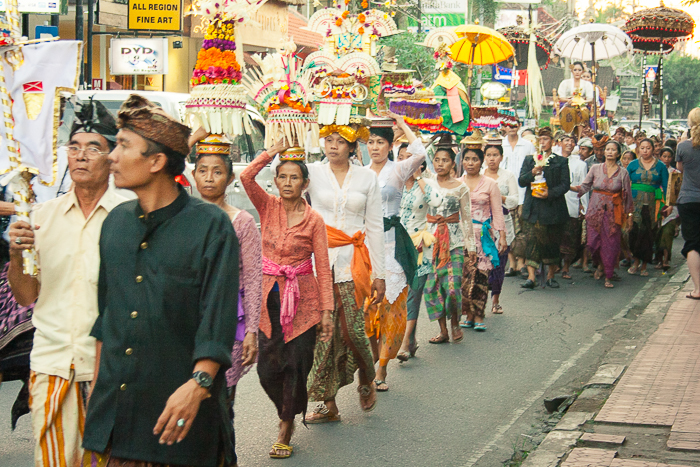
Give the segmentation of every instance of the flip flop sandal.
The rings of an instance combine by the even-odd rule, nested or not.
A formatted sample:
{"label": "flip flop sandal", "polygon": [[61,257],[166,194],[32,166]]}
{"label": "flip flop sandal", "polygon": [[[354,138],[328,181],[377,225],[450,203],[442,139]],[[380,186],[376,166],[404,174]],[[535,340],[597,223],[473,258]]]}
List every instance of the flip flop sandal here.
{"label": "flip flop sandal", "polygon": [[642,271],[640,273],[641,278],[642,277],[647,277],[649,276],[649,272],[646,270]]}
{"label": "flip flop sandal", "polygon": [[453,343],[457,343],[464,339],[464,332],[463,334],[460,330],[460,334],[459,337],[455,337],[455,330],[459,328],[460,327],[453,327],[452,329]]}
{"label": "flip flop sandal", "polygon": [[636,275],[637,274],[639,270],[633,266],[627,270],[628,274],[632,275]]}
{"label": "flip flop sandal", "polygon": [[607,282],[607,280],[604,285],[605,288],[614,288],[614,286],[611,282]]}
{"label": "flip flop sandal", "polygon": [[588,267],[582,269],[582,272],[589,274],[595,273],[594,272],[594,270],[593,270]]}
{"label": "flip flop sandal", "polygon": [[474,322],[472,321],[460,321],[459,326],[462,328],[473,328],[474,326]]}
{"label": "flip flop sandal", "polygon": [[700,300],[700,297],[696,297],[691,294],[687,294],[689,295],[686,295],[686,298],[694,300]]}
{"label": "flip flop sandal", "polygon": [[474,330],[478,332],[482,332],[486,331],[487,327],[484,323],[475,323],[474,326]]}
{"label": "flip flop sandal", "polygon": [[503,309],[501,305],[500,304],[498,305],[493,305],[492,309],[492,313],[495,314],[503,314]]}
{"label": "flip flop sandal", "polygon": [[[357,388],[360,397],[360,401],[361,409],[365,412],[371,412],[376,406],[376,393],[372,385],[362,385]],[[365,408],[363,404],[364,401],[370,401],[372,395],[374,395],[374,399],[369,407]]]}
{"label": "flip flop sandal", "polygon": [[564,279],[568,279],[568,280],[572,279],[572,276],[567,272],[563,272],[561,277]]}
{"label": "flip flop sandal", "polygon": [[449,342],[449,336],[441,335],[439,335],[429,340],[429,343],[434,344],[441,344]]}
{"label": "flip flop sandal", "polygon": [[[381,380],[375,379],[374,382],[376,389],[377,392],[386,392],[390,389],[389,388],[387,384],[384,380]],[[387,387],[384,389],[380,389],[380,387],[379,386],[383,385]]]}
{"label": "flip flop sandal", "polygon": [[619,275],[618,275],[615,271],[610,279],[610,281],[621,281],[621,279]]}
{"label": "flip flop sandal", "polygon": [[319,403],[314,409],[312,413],[307,415],[305,421],[308,424],[317,424],[335,422],[339,422],[341,419],[340,414],[333,414],[324,403]]}
{"label": "flip flop sandal", "polygon": [[[272,447],[272,450],[269,455],[270,458],[281,459],[285,459],[291,457],[293,451],[293,447],[291,446],[279,443],[275,443]],[[280,451],[287,451],[287,454],[281,455],[283,454],[276,454]]]}
{"label": "flip flop sandal", "polygon": [[419,346],[418,345],[414,345],[416,346],[411,348],[409,345],[410,350],[409,350],[411,358],[414,358],[417,350],[418,350]]}
{"label": "flip flop sandal", "polygon": [[397,354],[397,358],[400,362],[404,362],[408,361],[411,356],[410,352],[406,351],[401,351]]}

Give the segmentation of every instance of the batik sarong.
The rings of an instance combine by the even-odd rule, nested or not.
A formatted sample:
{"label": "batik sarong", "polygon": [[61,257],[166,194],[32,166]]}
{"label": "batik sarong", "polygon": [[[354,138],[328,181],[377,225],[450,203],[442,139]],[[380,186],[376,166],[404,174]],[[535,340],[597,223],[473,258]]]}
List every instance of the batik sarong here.
{"label": "batik sarong", "polygon": [[488,283],[490,271],[485,271],[477,268],[477,264],[470,264],[467,260],[463,267],[461,290],[462,298],[462,314],[477,317],[484,318],[485,314],[485,308],[488,298]]}
{"label": "batik sarong", "polygon": [[381,344],[381,348],[379,362],[379,366],[386,366],[390,360],[396,358],[401,346],[405,332],[407,317],[407,306],[408,286],[406,286],[399,295],[392,305],[384,298],[380,304],[368,307],[365,313],[366,333],[371,337],[370,333],[373,328],[377,330],[378,336],[376,336]]}
{"label": "batik sarong", "polygon": [[462,305],[461,287],[464,258],[463,247],[458,247],[450,251],[450,258],[446,265],[438,269],[435,264],[433,271],[428,276],[424,291],[424,297],[429,317],[431,321],[454,314],[458,315],[461,313]]}
{"label": "batik sarong", "polygon": [[581,218],[570,218],[562,234],[560,249],[561,256],[566,261],[572,263],[578,259],[582,251],[582,227],[583,223]]}
{"label": "batik sarong", "polygon": [[499,254],[499,261],[500,263],[498,267],[495,267],[490,271],[488,281],[488,285],[492,293],[492,297],[495,295],[500,295],[505,277],[506,265],[510,249],[508,247],[504,252]]}
{"label": "batik sarong", "polygon": [[652,221],[651,216],[650,207],[646,205],[641,208],[641,219],[634,222],[629,234],[630,247],[632,255],[643,262],[649,263],[653,260],[654,243],[656,235],[656,221]]}
{"label": "batik sarong", "polygon": [[524,257],[528,266],[538,268],[541,262],[546,265],[559,265],[560,261],[560,246],[563,230],[566,224],[558,224],[544,225],[538,222],[534,224],[523,219],[523,231],[526,241]]}
{"label": "batik sarong", "polygon": [[308,382],[308,397],[310,401],[325,401],[334,399],[340,388],[353,382],[355,372],[359,368],[365,371],[369,380],[373,380],[375,376],[374,364],[369,341],[365,333],[365,320],[363,311],[357,307],[355,296],[355,288],[352,282],[335,283],[335,304],[333,336],[329,342],[318,341],[315,348],[313,365]]}

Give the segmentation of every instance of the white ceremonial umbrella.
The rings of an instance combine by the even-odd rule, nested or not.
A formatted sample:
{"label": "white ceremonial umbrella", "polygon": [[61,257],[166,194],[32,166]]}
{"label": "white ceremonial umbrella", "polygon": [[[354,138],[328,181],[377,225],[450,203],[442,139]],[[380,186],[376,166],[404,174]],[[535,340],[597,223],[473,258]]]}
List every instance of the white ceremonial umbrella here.
{"label": "white ceremonial umbrella", "polygon": [[[589,23],[574,28],[561,35],[554,46],[555,54],[574,60],[591,61],[593,65],[593,88],[596,89],[596,77],[597,71],[596,60],[613,58],[633,51],[632,41],[628,35],[619,28],[608,24],[596,23]],[[595,131],[597,127],[597,100],[594,93],[594,109],[593,118]]]}
{"label": "white ceremonial umbrella", "polygon": [[573,60],[592,61],[617,57],[633,50],[632,40],[619,28],[608,24],[596,23],[589,23],[574,28],[562,34],[554,45],[554,51],[559,55]]}

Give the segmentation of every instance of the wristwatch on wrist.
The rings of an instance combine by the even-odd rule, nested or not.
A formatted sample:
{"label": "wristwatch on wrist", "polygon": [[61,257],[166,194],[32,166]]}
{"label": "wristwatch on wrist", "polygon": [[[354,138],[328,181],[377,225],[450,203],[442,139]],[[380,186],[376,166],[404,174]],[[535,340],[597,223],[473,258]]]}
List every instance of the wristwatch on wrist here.
{"label": "wristwatch on wrist", "polygon": [[203,371],[195,371],[192,375],[192,377],[199,386],[205,389],[210,389],[213,383],[213,379],[211,375]]}
{"label": "wristwatch on wrist", "polygon": [[415,181],[419,181],[423,179],[422,178],[424,177],[420,176],[416,178],[414,178]]}

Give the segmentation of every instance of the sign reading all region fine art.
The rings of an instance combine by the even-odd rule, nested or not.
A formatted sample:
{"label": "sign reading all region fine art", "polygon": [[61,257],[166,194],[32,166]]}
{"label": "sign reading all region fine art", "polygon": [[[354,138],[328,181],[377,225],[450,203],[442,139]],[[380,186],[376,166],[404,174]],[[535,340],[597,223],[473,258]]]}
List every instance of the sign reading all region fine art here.
{"label": "sign reading all region fine art", "polygon": [[129,0],[128,5],[128,30],[135,30],[181,31],[182,18],[182,4],[181,0]]}

